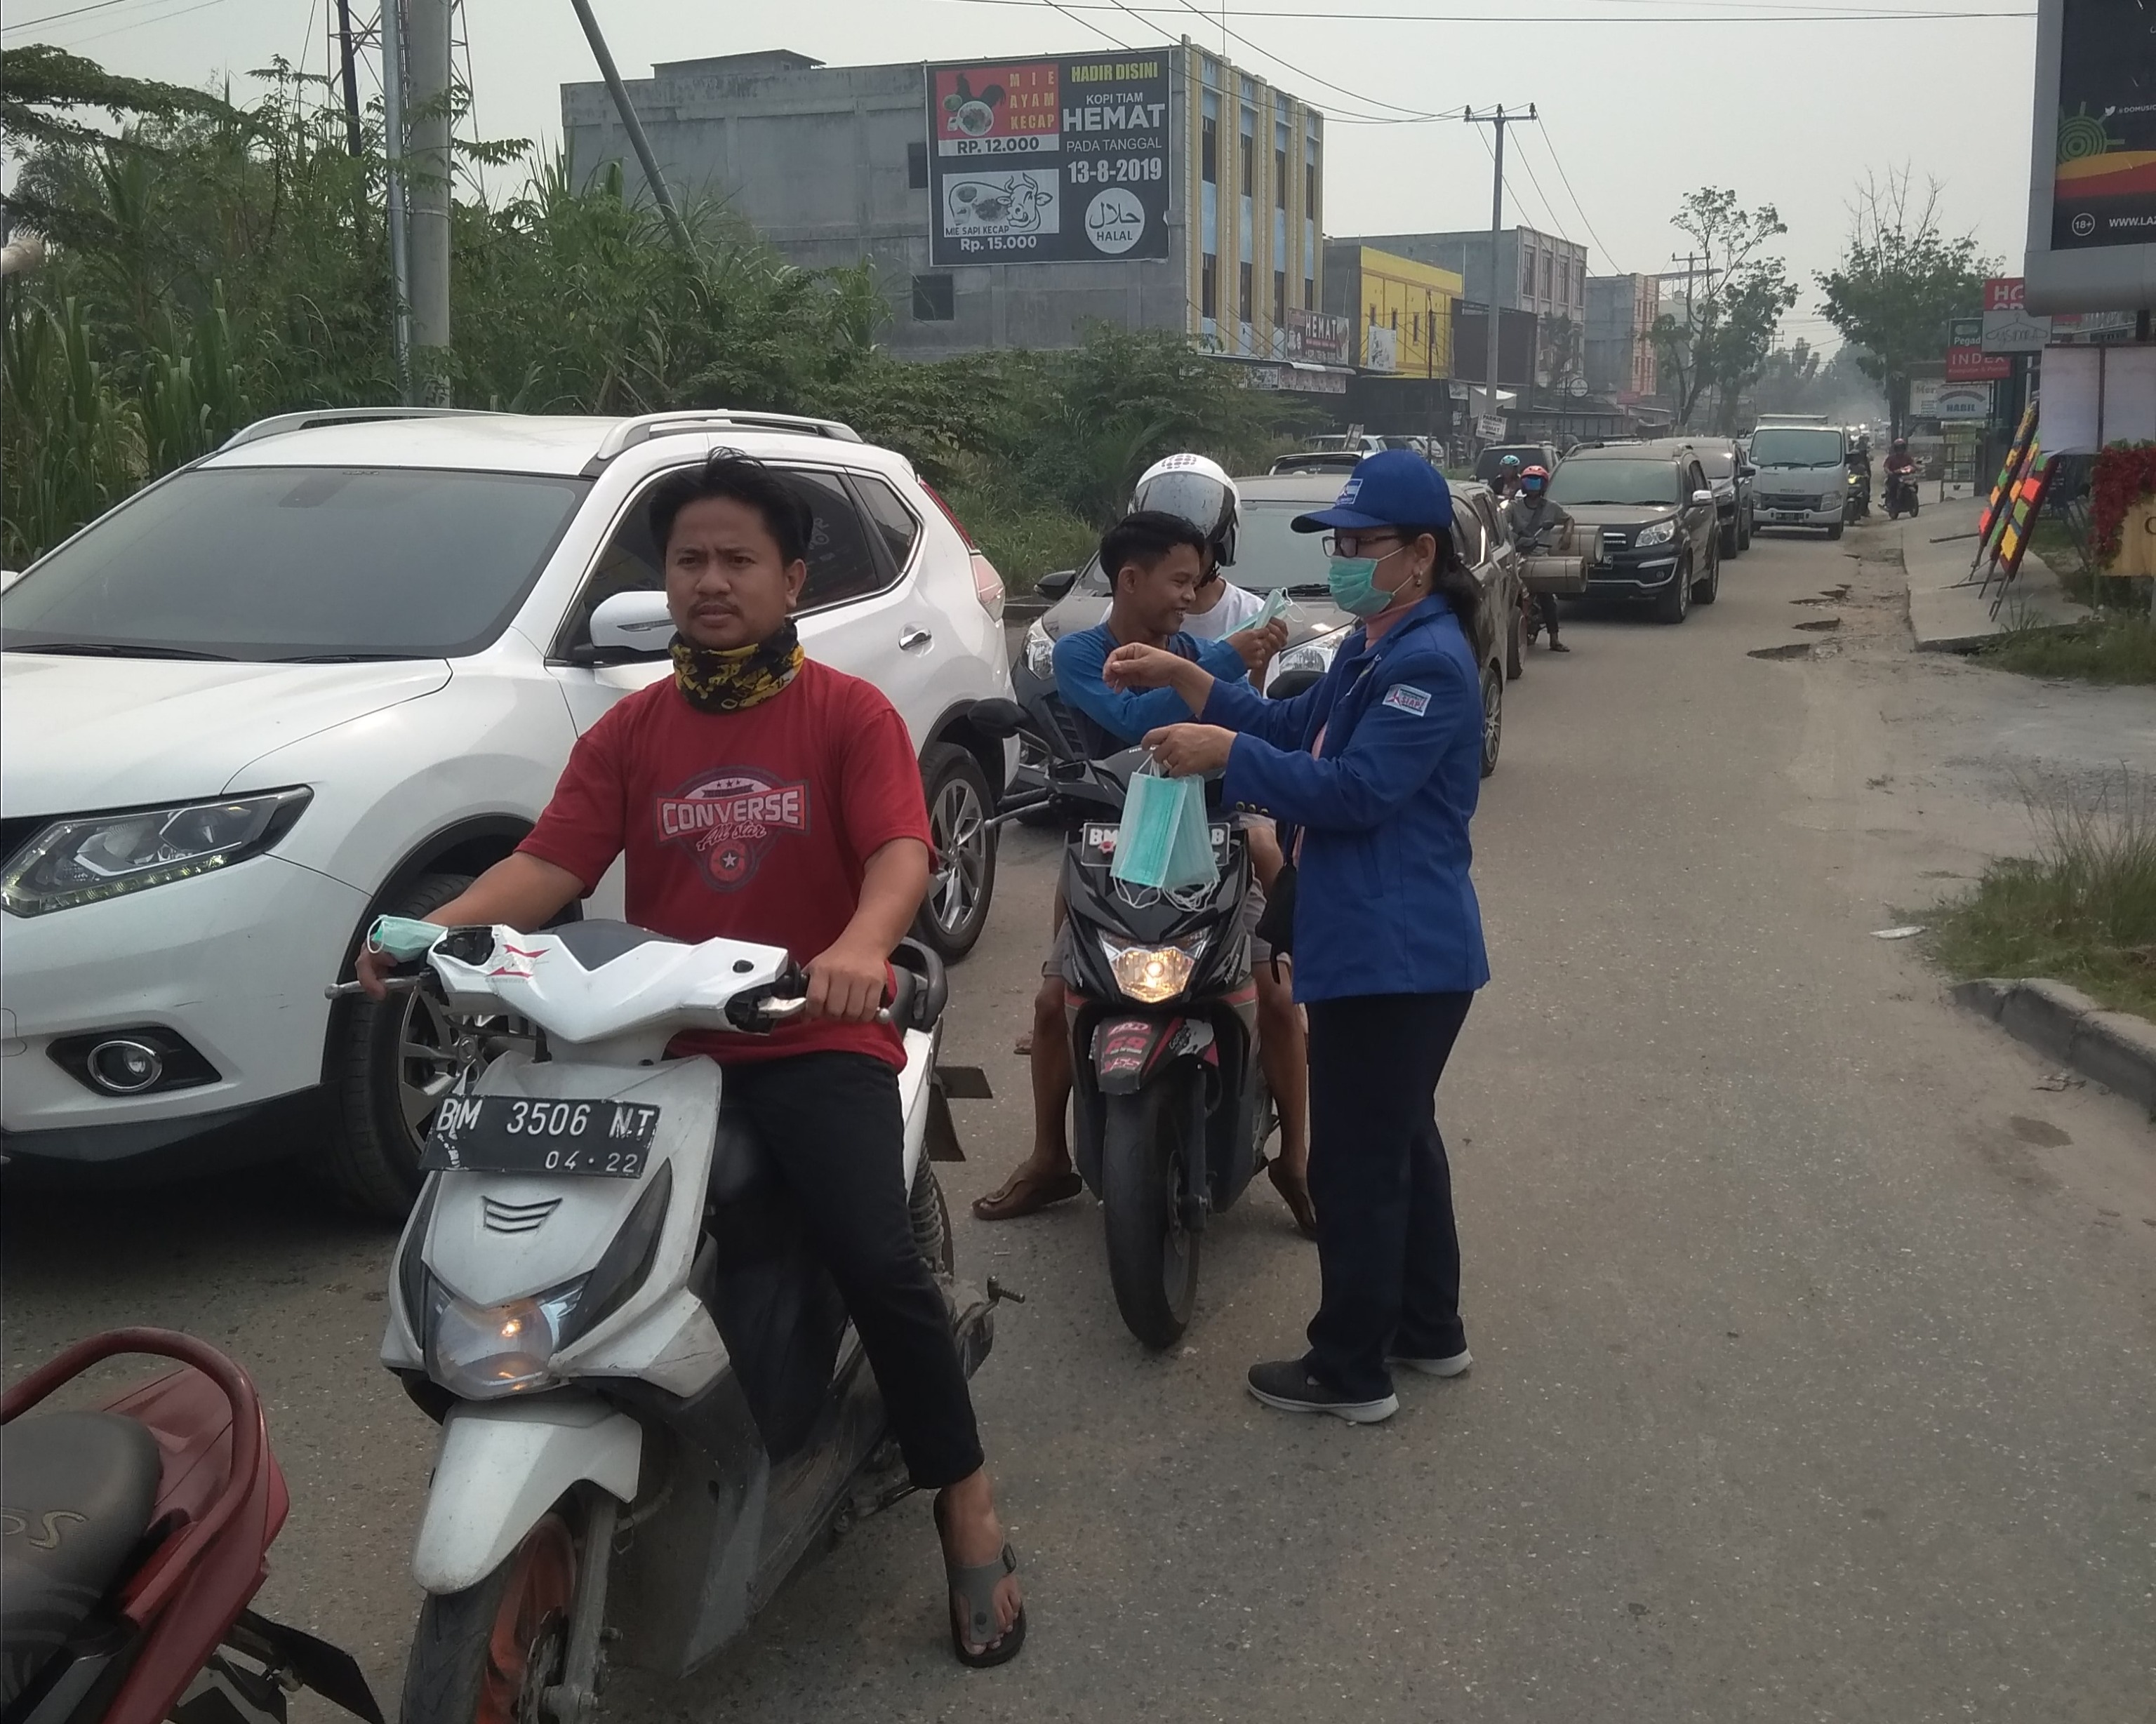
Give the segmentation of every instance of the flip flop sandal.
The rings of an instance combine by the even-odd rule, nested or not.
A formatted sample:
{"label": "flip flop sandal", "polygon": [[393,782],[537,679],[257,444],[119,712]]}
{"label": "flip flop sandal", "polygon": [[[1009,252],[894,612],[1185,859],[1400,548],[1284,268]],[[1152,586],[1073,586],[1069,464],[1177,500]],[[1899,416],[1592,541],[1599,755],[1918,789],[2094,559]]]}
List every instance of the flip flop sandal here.
{"label": "flip flop sandal", "polygon": [[997,1192],[975,1200],[971,1208],[976,1218],[986,1221],[1000,1221],[1024,1217],[1081,1194],[1084,1189],[1083,1180],[1074,1170],[1055,1176],[1014,1176]]}
{"label": "flip flop sandal", "polygon": [[[1023,1603],[1008,1629],[997,1633],[996,1591],[1003,1579],[1018,1572],[1018,1561],[1012,1546],[1006,1542],[998,1557],[988,1562],[966,1566],[956,1565],[945,1555],[947,1587],[946,1614],[954,1657],[970,1669],[987,1669],[1004,1665],[1017,1656],[1026,1639],[1027,1617]],[[967,1628],[963,1633],[950,1606],[952,1597],[963,1599],[968,1616]],[[935,1519],[940,1538],[943,1522],[940,1497],[935,1504]]]}
{"label": "flip flop sandal", "polygon": [[1281,1162],[1276,1159],[1267,1166],[1268,1177],[1288,1207],[1298,1230],[1305,1239],[1315,1240],[1317,1237],[1316,1211],[1306,1182],[1287,1173]]}

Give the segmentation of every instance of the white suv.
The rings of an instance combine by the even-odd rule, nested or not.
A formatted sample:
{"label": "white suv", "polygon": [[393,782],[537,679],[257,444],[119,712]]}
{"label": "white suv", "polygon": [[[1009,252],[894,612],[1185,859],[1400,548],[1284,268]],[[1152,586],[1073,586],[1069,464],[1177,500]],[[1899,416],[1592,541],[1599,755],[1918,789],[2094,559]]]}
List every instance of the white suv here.
{"label": "white suv", "polygon": [[[293,415],[251,426],[213,454],[143,490],[21,574],[0,600],[0,1148],[24,1160],[105,1163],[235,1140],[205,1135],[281,1102],[295,1115],[271,1140],[305,1143],[336,1190],[364,1209],[398,1214],[416,1187],[418,1149],[435,1103],[490,1034],[408,997],[381,1007],[324,999],[377,913],[422,916],[513,848],[547,802],[574,740],[620,696],[670,673],[661,572],[644,504],[660,478],[731,448],[781,469],[812,502],[816,520],[799,627],[812,654],[878,685],[903,714],[919,753],[938,849],[937,880],[919,932],[952,957],[977,940],[993,891],[996,833],[987,819],[1009,777],[1006,746],[972,729],[971,706],[1010,692],[1000,581],[905,459],[830,422],[716,411],[607,419],[367,409]],[[590,908],[619,914],[619,865]]]}

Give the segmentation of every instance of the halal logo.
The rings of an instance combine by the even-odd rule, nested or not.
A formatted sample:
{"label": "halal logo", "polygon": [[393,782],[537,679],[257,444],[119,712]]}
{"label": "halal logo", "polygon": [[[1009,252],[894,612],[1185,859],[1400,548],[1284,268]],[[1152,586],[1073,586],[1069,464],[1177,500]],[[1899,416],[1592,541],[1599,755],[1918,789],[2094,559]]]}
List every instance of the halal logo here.
{"label": "halal logo", "polygon": [[804,782],[782,782],[759,769],[738,767],[698,776],[672,794],[660,798],[654,812],[660,842],[683,846],[696,858],[709,884],[717,890],[733,890],[752,880],[778,837],[786,833],[805,833],[810,829],[809,792]]}

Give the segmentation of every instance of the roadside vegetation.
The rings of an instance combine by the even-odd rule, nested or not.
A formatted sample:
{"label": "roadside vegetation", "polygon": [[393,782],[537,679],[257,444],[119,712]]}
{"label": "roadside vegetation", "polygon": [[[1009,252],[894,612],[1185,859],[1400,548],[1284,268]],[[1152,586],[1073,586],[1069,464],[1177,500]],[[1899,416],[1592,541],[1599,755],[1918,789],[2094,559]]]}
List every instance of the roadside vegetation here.
{"label": "roadside vegetation", "polygon": [[2030,798],[2036,841],[2033,855],[1993,863],[1971,891],[1930,914],[1928,942],[1933,954],[1957,977],[2049,977],[2079,988],[2107,1007],[2156,1018],[2156,777],[2123,768],[2093,793],[2051,793]]}
{"label": "roadside vegetation", "polygon": [[2104,685],[2156,685],[2156,618],[2151,616],[2151,582],[2144,578],[2117,578],[2096,573],[2090,562],[2085,529],[2079,521],[2046,512],[2030,536],[2030,553],[2041,558],[2070,596],[2091,608],[2092,614],[2075,627],[2015,626],[1978,655],[1996,667],[2034,676],[2070,678]]}
{"label": "roadside vegetation", "polygon": [[[634,413],[717,405],[832,416],[905,453],[946,497],[1014,589],[1082,558],[1149,462],[1175,449],[1199,449],[1245,472],[1285,445],[1291,411],[1170,333],[1092,330],[1068,351],[978,354],[932,365],[899,362],[878,343],[890,305],[871,265],[814,272],[791,268],[716,204],[690,207],[693,256],[672,244],[655,208],[625,196],[618,172],[576,182],[565,161],[511,141],[458,145],[453,234],[453,348],[418,388],[437,403],[537,413]],[[14,223],[49,242],[41,267],[7,280],[0,326],[0,464],[7,473],[0,558],[16,569],[147,481],[208,452],[249,421],[280,411],[396,403],[380,115],[367,114],[354,142],[325,85],[273,66],[253,102],[110,75],[91,61],[36,46],[0,54],[0,116],[18,172],[8,200]],[[522,180],[513,196],[488,196],[490,184]],[[117,131],[85,123],[101,110]]]}

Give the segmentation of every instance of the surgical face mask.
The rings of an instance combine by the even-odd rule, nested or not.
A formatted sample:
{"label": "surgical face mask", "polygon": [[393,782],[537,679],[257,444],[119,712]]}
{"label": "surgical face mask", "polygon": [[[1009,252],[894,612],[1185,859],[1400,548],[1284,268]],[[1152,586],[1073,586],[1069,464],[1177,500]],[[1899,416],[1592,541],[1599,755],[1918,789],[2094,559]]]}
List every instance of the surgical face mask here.
{"label": "surgical face mask", "polygon": [[1397,593],[1376,586],[1374,577],[1378,565],[1405,547],[1397,546],[1381,558],[1334,557],[1328,564],[1328,587],[1334,603],[1353,616],[1366,618],[1379,615],[1393,603]]}

